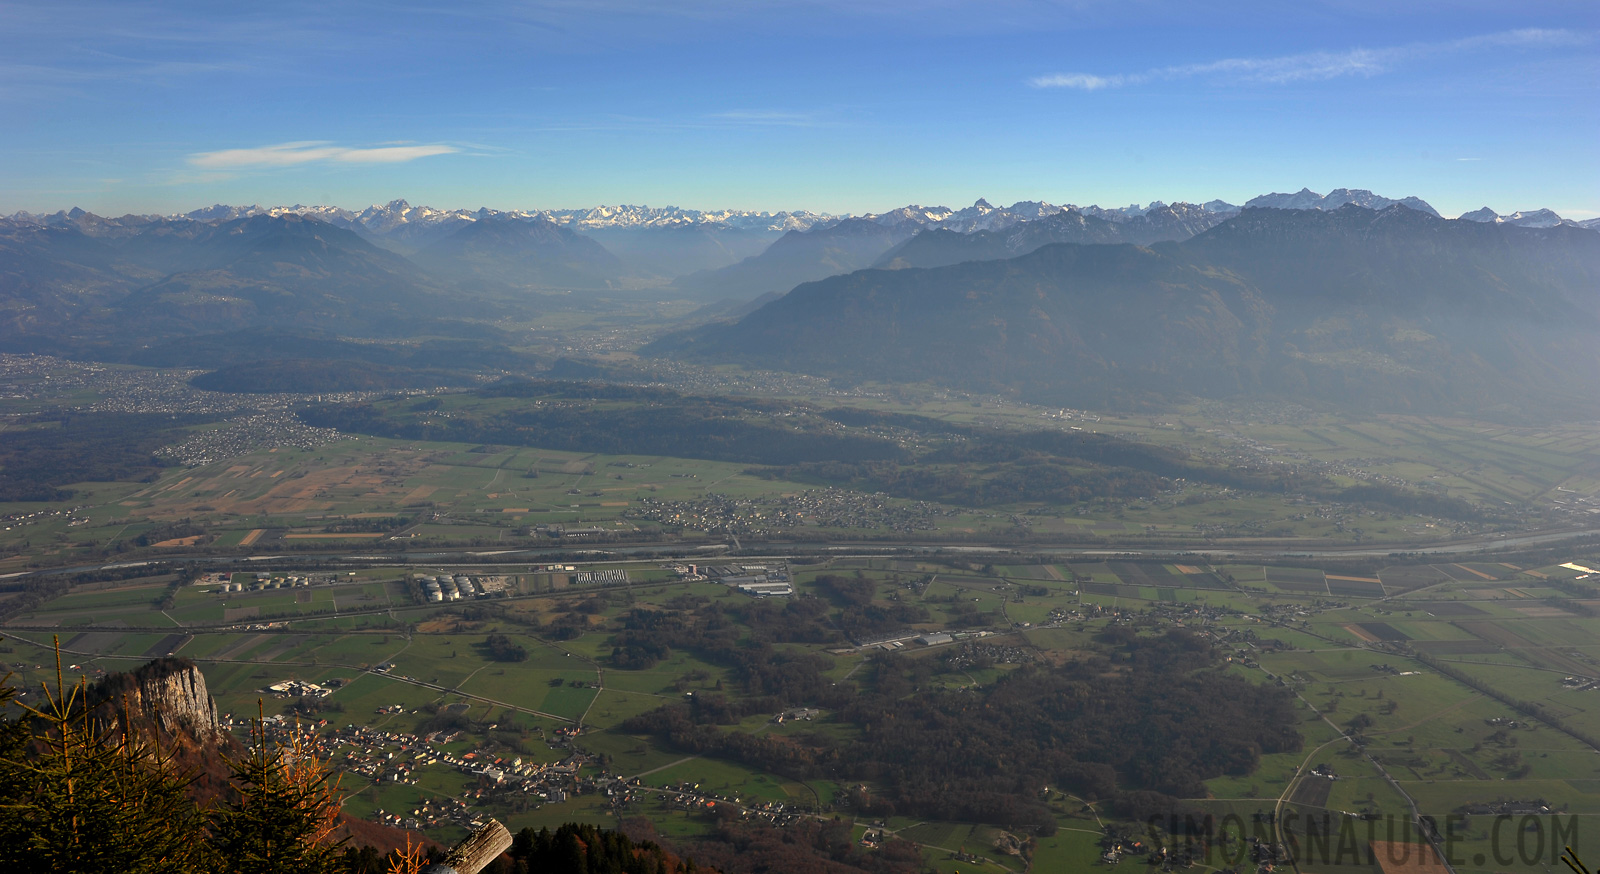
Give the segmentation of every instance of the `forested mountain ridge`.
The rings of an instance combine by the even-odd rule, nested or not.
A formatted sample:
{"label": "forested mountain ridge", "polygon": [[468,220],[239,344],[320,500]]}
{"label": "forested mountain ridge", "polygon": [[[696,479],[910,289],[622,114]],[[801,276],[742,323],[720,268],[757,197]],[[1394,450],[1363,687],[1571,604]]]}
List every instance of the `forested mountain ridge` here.
{"label": "forested mountain ridge", "polygon": [[931,381],[970,389],[1010,391],[1032,400],[1094,407],[1257,393],[1368,409],[1501,412],[1597,405],[1591,387],[1600,375],[1600,348],[1593,342],[1600,315],[1600,234],[1568,226],[1539,229],[1445,220],[1397,205],[1378,212],[1348,205],[1334,211],[1250,210],[1187,241],[1149,246],[1052,244],[1017,258],[902,270],[866,270],[801,286],[731,325],[717,325],[662,340],[646,351],[700,360],[882,381]]}
{"label": "forested mountain ridge", "polygon": [[490,313],[491,307],[428,276],[400,256],[378,248],[350,231],[300,216],[257,216],[215,224],[196,222],[151,222],[135,228],[113,226],[114,233],[94,238],[77,228],[0,224],[0,306],[7,312],[0,329],[10,343],[137,337],[139,341],[204,332],[296,326],[371,336],[401,329],[404,322]]}

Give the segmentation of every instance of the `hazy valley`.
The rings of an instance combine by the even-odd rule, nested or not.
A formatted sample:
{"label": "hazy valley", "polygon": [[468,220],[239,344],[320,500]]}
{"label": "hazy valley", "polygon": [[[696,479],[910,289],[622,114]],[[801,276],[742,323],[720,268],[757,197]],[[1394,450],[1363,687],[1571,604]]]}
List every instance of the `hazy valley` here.
{"label": "hazy valley", "polygon": [[[617,207],[554,211],[215,207],[180,216],[12,215],[0,224],[0,659],[29,690],[53,678],[52,650],[95,679],[168,655],[193,661],[235,734],[260,702],[280,740],[299,732],[348,781],[340,812],[359,841],[388,851],[409,831],[447,846],[493,817],[525,835],[495,871],[546,860],[537,829],[584,821],[660,845],[637,858],[738,872],[1068,871],[1140,860],[1253,871],[1297,857],[1312,871],[1368,870],[1370,840],[1456,848],[1462,872],[1546,869],[1550,852],[1492,865],[1494,817],[1515,813],[1567,834],[1600,813],[1596,766],[1600,539],[1600,230],[1542,211],[1445,219],[1423,201],[1342,189],[1195,205],[918,207],[860,216]],[[1362,849],[1347,858],[1317,843],[1346,830]]]}

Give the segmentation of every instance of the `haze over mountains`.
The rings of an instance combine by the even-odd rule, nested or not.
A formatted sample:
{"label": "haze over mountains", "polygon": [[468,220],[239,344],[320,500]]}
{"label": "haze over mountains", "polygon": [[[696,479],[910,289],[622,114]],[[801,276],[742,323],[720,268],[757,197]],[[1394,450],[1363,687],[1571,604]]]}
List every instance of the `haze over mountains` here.
{"label": "haze over mountains", "polygon": [[623,262],[595,240],[542,218],[525,220],[497,217],[469,222],[411,255],[412,262],[440,276],[478,279],[511,285],[605,287],[621,277]]}
{"label": "haze over mountains", "polygon": [[[44,215],[21,212],[0,220],[12,225],[74,228],[93,238],[141,236],[152,225],[176,226],[186,222],[214,224],[256,216],[312,218],[353,232],[380,247],[439,266],[532,287],[608,287],[625,274],[643,286],[674,284],[689,296],[728,296],[749,299],[802,282],[875,264],[891,264],[888,250],[923,232],[944,231],[943,242],[920,241],[904,256],[901,266],[931,266],[928,250],[966,246],[974,257],[1015,256],[1049,242],[1129,242],[1138,244],[1186,239],[1238,213],[1242,207],[1219,200],[1198,204],[1156,202],[1112,208],[1026,201],[999,208],[981,199],[967,208],[908,206],[880,213],[855,216],[796,211],[701,210],[627,205],[545,210],[439,209],[398,200],[357,211],[327,206],[211,206],[181,215],[104,218],[77,209]],[[1247,201],[1246,207],[1328,210],[1350,203],[1378,210],[1397,203],[1437,215],[1431,206],[1416,196],[1394,199],[1365,190],[1340,188],[1322,196],[1310,191],[1265,194]],[[443,241],[484,221],[537,225],[544,250],[532,261],[520,255],[490,256],[489,247],[472,245],[473,233],[447,245]],[[1570,224],[1595,228],[1600,219],[1574,223],[1545,208],[1500,216],[1485,207],[1462,216],[1471,220],[1539,227]],[[952,235],[990,233],[990,237],[958,243]],[[610,257],[578,240],[580,236],[598,242]],[[1019,227],[1025,230],[1003,240],[992,235]],[[566,260],[568,266],[557,270],[546,263]],[[501,236],[516,225],[500,225]]]}
{"label": "haze over mountains", "polygon": [[1600,234],[1578,227],[1524,228],[1511,225],[1447,220],[1396,204],[1378,212],[1349,204],[1334,210],[1251,209],[1183,242],[1141,246],[1056,243],[1010,259],[976,260],[924,269],[867,270],[806,284],[737,321],[665,339],[649,351],[697,360],[886,382],[923,380],[982,391],[1013,391],[1038,402],[1099,408],[1136,406],[1187,397],[1278,396],[1383,410],[1434,411],[1547,408],[1573,401],[1594,407],[1593,386],[1600,373]]}
{"label": "haze over mountains", "polygon": [[415,325],[444,315],[488,317],[493,311],[479,300],[462,300],[410,261],[375,246],[350,231],[305,217],[260,215],[214,223],[190,221],[109,222],[84,214],[77,225],[32,226],[9,222],[0,224],[0,331],[8,344],[57,344],[125,337],[147,338],[249,328],[298,326],[381,334],[413,331]]}
{"label": "haze over mountains", "polygon": [[[999,208],[981,200],[966,209],[913,206],[860,217],[635,207],[529,212],[438,210],[397,202],[356,212],[326,208],[214,207],[177,217],[102,217],[78,210],[0,219],[0,348],[126,360],[183,339],[205,353],[189,363],[237,364],[223,337],[273,332],[292,349],[333,347],[333,337],[471,339],[529,367],[539,360],[509,353],[507,330],[543,312],[604,305],[609,295],[714,303],[700,319],[729,319],[659,340],[648,353],[866,380],[928,381],[1075,405],[1135,404],[1184,397],[1266,393],[1388,409],[1451,410],[1486,401],[1517,409],[1551,405],[1564,392],[1586,398],[1600,368],[1593,341],[1600,318],[1600,233],[1543,209],[1500,216],[1485,208],[1448,221],[1422,200],[1339,189],[1263,195],[1240,207],[1220,201],[1103,208],[1026,201]],[[358,345],[338,352],[388,367],[440,368],[438,357],[370,353]]]}
{"label": "haze over mountains", "polygon": [[914,235],[878,258],[874,266],[895,268],[940,266],[967,261],[1015,257],[1053,243],[1111,244],[1124,242],[1142,246],[1157,242],[1185,240],[1239,214],[1237,207],[1224,210],[1179,203],[1154,205],[1142,212],[1083,211],[1073,207],[1035,220],[1011,224],[1000,228],[962,233],[942,227]]}

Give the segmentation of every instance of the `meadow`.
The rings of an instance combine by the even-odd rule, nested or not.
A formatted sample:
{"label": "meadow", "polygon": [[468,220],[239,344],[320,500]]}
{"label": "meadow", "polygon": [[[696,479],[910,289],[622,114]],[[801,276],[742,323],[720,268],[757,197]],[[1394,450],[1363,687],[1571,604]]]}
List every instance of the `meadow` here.
{"label": "meadow", "polygon": [[[561,545],[556,529],[597,529],[591,540],[695,546],[746,539],[1091,545],[1171,544],[1218,551],[1296,545],[1422,544],[1516,531],[1570,529],[1591,524],[1600,491],[1600,440],[1593,428],[1563,424],[1502,424],[1426,417],[1338,415],[1285,406],[1240,410],[1217,404],[1181,406],[1159,415],[1057,411],[995,399],[957,399],[936,392],[886,391],[847,399],[808,395],[780,398],[824,408],[842,403],[863,414],[911,415],[957,427],[1096,432],[1181,451],[1197,462],[1225,469],[1322,478],[1332,488],[1383,487],[1430,499],[1464,501],[1489,513],[1482,519],[1447,518],[1395,506],[1339,502],[1289,492],[1251,491],[1191,479],[1146,497],[1096,498],[1065,504],[1030,502],[974,507],[907,500],[752,473],[752,465],[656,455],[620,455],[506,446],[353,436],[310,447],[280,446],[242,450],[198,465],[164,467],[153,482],[62,483],[75,493],[67,500],[0,504],[0,574],[94,558],[156,560],[187,555]],[[513,409],[521,400],[444,394],[436,398],[444,411]],[[83,401],[79,387],[58,399]]]}
{"label": "meadow", "polygon": [[[1600,722],[1598,590],[1561,563],[1593,564],[1600,556],[1576,554],[1536,566],[1497,561],[1395,563],[1375,568],[1134,559],[995,562],[955,558],[789,558],[800,598],[828,601],[841,574],[872,582],[874,608],[917,610],[897,646],[861,641],[784,645],[786,651],[818,653],[830,659],[829,677],[873,688],[873,662],[887,646],[901,659],[928,661],[931,688],[987,687],[1024,662],[1064,663],[1093,652],[1100,632],[1120,623],[1150,632],[1182,626],[1205,636],[1240,677],[1290,688],[1303,708],[1302,749],[1264,756],[1252,772],[1209,779],[1206,796],[1184,799],[1197,810],[1249,819],[1262,811],[1375,816],[1408,823],[1410,805],[1441,819],[1475,804],[1537,801],[1583,825],[1600,818]],[[472,724],[513,724],[529,738],[527,756],[560,756],[537,740],[581,724],[577,744],[622,777],[638,776],[646,788],[690,784],[744,804],[773,801],[850,817],[844,784],[830,780],[800,782],[735,761],[682,752],[655,736],[627,733],[626,721],[691,694],[738,693],[731,667],[684,648],[647,667],[625,670],[613,664],[613,637],[633,609],[676,611],[691,603],[738,606],[751,599],[715,581],[681,581],[658,561],[581,566],[626,569],[630,583],[585,587],[533,564],[492,568],[514,584],[505,597],[451,604],[419,603],[400,568],[378,564],[306,589],[220,592],[214,582],[181,587],[162,610],[172,577],[151,577],[72,591],[6,621],[0,659],[23,689],[54,679],[54,638],[71,675],[124,670],[169,651],[198,662],[223,713],[287,713],[297,702],[262,691],[280,680],[345,681],[321,706],[334,723],[419,732],[440,709],[459,703]],[[980,855],[987,870],[1021,870],[1019,859],[996,852],[990,825],[910,821],[886,824],[893,834],[921,844],[936,870],[956,870],[955,853]],[[585,796],[528,810],[487,808],[513,826],[647,814],[664,833],[692,835],[712,826],[704,816],[658,805],[652,794],[628,810],[601,809]],[[1101,824],[1116,816],[1061,796],[1056,835],[1038,839],[1035,859],[1094,858]],[[432,770],[416,785],[358,788],[349,809],[363,814],[464,791],[460,775]],[[855,730],[824,711],[814,724],[775,725],[766,713],[745,717],[727,730],[776,737],[811,732],[845,741]],[[1485,825],[1463,831],[1467,872],[1540,868],[1471,865],[1471,857],[1494,850]],[[482,644],[500,633],[527,651],[522,661],[495,661]],[[939,631],[968,632],[967,642],[924,646],[908,638]],[[940,668],[953,650],[980,644],[985,661]],[[239,608],[255,608],[247,619],[225,617]],[[436,571],[486,573],[477,565]]]}

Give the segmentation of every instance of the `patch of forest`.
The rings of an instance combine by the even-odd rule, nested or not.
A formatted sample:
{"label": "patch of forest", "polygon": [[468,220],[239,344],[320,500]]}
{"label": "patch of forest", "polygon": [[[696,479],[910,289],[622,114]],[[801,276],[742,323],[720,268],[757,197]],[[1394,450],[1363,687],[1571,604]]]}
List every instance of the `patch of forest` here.
{"label": "patch of forest", "polygon": [[554,830],[525,828],[515,835],[512,845],[503,857],[486,870],[486,874],[526,874],[532,872],[555,874],[590,874],[597,871],[612,874],[693,874],[698,871],[715,874],[715,869],[697,866],[693,860],[683,860],[651,840],[635,841],[622,832],[601,829],[589,824],[567,823]]}
{"label": "patch of forest", "polygon": [[[1203,780],[1255,770],[1262,754],[1297,749],[1301,742],[1291,696],[1281,689],[1258,685],[1227,673],[1208,641],[1179,628],[1155,636],[1116,626],[1099,635],[1082,658],[1065,665],[1028,662],[989,686],[951,690],[933,681],[937,674],[957,670],[947,661],[891,653],[875,657],[861,684],[828,678],[835,661],[826,654],[792,652],[779,645],[789,642],[826,643],[899,632],[929,617],[919,606],[875,603],[876,583],[857,577],[824,574],[817,582],[824,596],[781,602],[721,602],[685,595],[663,607],[636,608],[622,615],[612,641],[611,663],[620,670],[649,669],[681,649],[727,669],[726,685],[630,718],[622,730],[656,737],[682,752],[724,757],[791,779],[829,779],[878,787],[852,800],[860,812],[1051,829],[1054,818],[1039,800],[1044,786],[1062,786],[1084,797],[1108,801],[1130,817],[1181,810],[1180,798],[1204,795]],[[798,706],[820,707],[854,730],[846,742],[823,730],[787,735],[726,731],[745,717]]]}
{"label": "patch of forest", "polygon": [[479,397],[524,397],[556,400],[512,409],[463,407],[451,409],[449,416],[435,415],[428,404],[407,406],[364,404],[326,405],[302,411],[301,418],[309,424],[348,432],[407,439],[497,444],[613,454],[662,455],[684,458],[764,464],[784,464],[825,460],[867,461],[904,458],[906,453],[896,442],[871,435],[844,433],[833,423],[786,405],[745,399],[680,395],[666,390],[583,384],[520,383],[486,388]]}
{"label": "patch of forest", "polygon": [[852,800],[859,811],[876,816],[902,815],[1054,830],[1054,816],[1040,800],[1044,786],[1062,786],[1086,798],[1110,801],[1121,815],[1137,818],[1183,810],[1182,798],[1203,795],[1205,779],[1254,771],[1262,754],[1297,749],[1301,742],[1290,694],[1223,672],[1206,642],[1182,629],[1151,638],[1129,632],[1106,642],[1098,656],[1064,665],[1025,664],[987,687],[949,690],[927,684],[941,664],[931,659],[888,655],[874,658],[871,686],[805,702],[836,709],[835,719],[856,728],[855,738],[842,742],[822,732],[786,736],[745,734],[720,728],[759,710],[711,698],[670,704],[626,721],[624,730],[658,737],[681,751],[725,757],[793,779],[831,779],[877,786]]}
{"label": "patch of forest", "polygon": [[72,498],[70,484],[91,481],[154,481],[171,462],[155,457],[155,450],[181,439],[181,428],[202,420],[192,417],[177,417],[165,414],[107,413],[67,413],[31,416],[6,429],[0,441],[0,501],[58,501]]}

